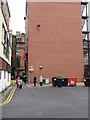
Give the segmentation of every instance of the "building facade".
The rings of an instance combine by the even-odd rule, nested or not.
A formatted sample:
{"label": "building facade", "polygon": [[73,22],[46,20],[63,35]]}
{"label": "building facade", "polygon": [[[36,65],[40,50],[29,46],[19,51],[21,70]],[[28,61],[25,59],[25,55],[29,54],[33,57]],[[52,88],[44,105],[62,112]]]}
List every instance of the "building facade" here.
{"label": "building facade", "polygon": [[15,79],[16,73],[16,36],[14,35],[12,35],[12,51],[11,64],[11,75],[14,76]]}
{"label": "building facade", "polygon": [[[88,65],[88,69],[89,67],[88,71],[90,72],[90,0],[89,0],[88,5],[88,17],[89,15],[88,21],[88,25],[89,37],[89,41],[88,39],[89,43],[88,41],[89,47],[89,52]],[[90,74],[89,73],[89,75],[90,75]]]}
{"label": "building facade", "polygon": [[[37,2],[28,2],[28,5],[27,9],[28,13],[26,16],[26,21],[28,18],[28,62],[28,81],[32,83],[32,78],[36,75],[39,83],[39,78],[41,74],[44,78],[49,78],[50,82],[51,82],[53,76],[72,77],[73,77],[77,78],[78,82],[80,82],[84,80],[84,71],[83,54],[83,50],[82,31],[82,26],[81,7],[81,2],[68,2],[70,3],[64,2]],[[26,27],[27,29],[27,24]]]}
{"label": "building facade", "polygon": [[16,71],[17,75],[22,76],[23,74],[24,72],[25,74],[25,62],[24,58],[25,54],[25,34],[24,33],[16,32]]}
{"label": "building facade", "polygon": [[9,8],[7,0],[0,0],[0,92],[10,85],[11,75],[11,58],[12,42],[12,34],[10,30],[9,31],[9,27],[10,13]]}
{"label": "building facade", "polygon": [[[89,8],[88,1],[86,0],[82,0],[81,4],[82,18],[82,32],[83,42],[83,46],[84,60],[84,76],[86,77],[88,73],[89,72],[90,72],[90,37],[89,36],[90,32],[88,31],[90,31],[89,26]],[[90,73],[89,74],[90,77]]]}

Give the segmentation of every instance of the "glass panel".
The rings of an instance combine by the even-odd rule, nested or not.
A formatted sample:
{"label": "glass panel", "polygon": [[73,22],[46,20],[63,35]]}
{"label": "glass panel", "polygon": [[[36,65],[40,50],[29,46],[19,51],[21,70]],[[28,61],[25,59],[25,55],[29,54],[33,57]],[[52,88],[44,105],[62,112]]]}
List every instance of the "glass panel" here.
{"label": "glass panel", "polygon": [[20,50],[16,50],[16,55],[19,55],[20,57]]}
{"label": "glass panel", "polygon": [[88,65],[88,51],[84,51],[84,65]]}
{"label": "glass panel", "polygon": [[20,67],[20,57],[18,57],[17,60],[17,67]]}
{"label": "glass panel", "polygon": [[1,69],[0,71],[0,80],[1,78]]}
{"label": "glass panel", "polygon": [[84,41],[83,44],[83,48],[88,48],[88,42]]}

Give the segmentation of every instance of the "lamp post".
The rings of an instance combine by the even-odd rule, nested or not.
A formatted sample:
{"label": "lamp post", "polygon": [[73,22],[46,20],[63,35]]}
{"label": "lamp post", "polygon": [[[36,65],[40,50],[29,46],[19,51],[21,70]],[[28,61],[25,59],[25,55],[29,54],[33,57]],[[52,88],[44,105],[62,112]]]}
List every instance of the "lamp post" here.
{"label": "lamp post", "polygon": [[43,67],[42,66],[41,64],[39,67],[40,71],[39,74],[39,78],[41,75],[41,71]]}
{"label": "lamp post", "polygon": [[30,83],[32,83],[32,73],[34,70],[32,65],[29,70],[31,74]]}

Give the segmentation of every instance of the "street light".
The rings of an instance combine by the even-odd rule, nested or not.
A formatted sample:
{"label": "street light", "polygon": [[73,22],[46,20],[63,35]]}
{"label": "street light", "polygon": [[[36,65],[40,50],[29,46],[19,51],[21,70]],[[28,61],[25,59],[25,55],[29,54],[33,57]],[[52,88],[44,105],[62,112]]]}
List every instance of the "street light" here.
{"label": "street light", "polygon": [[42,66],[40,66],[40,69],[42,69]]}
{"label": "street light", "polygon": [[34,70],[32,65],[29,70],[31,74],[31,80],[30,80],[32,84],[32,73]]}
{"label": "street light", "polygon": [[38,30],[40,30],[40,24],[38,24],[37,27]]}

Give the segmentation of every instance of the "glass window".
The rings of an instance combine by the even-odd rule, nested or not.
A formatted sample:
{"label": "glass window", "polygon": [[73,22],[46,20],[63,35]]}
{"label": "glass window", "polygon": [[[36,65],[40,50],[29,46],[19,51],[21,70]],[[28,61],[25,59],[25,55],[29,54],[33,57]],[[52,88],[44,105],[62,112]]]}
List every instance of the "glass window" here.
{"label": "glass window", "polygon": [[86,51],[88,50],[84,51],[84,65],[88,65],[88,51]]}
{"label": "glass window", "polygon": [[6,77],[6,71],[4,71],[4,80]]}
{"label": "glass window", "polygon": [[20,67],[20,57],[17,57],[17,67]]}
{"label": "glass window", "polygon": [[16,55],[20,56],[20,50],[16,50]]}
{"label": "glass window", "polygon": [[8,82],[9,80],[9,72],[8,74]]}
{"label": "glass window", "polygon": [[1,69],[0,71],[0,80],[1,78]]}
{"label": "glass window", "polygon": [[90,41],[89,43],[89,49],[90,47]]}
{"label": "glass window", "polygon": [[88,41],[84,41],[83,44],[83,48],[88,48]]}

